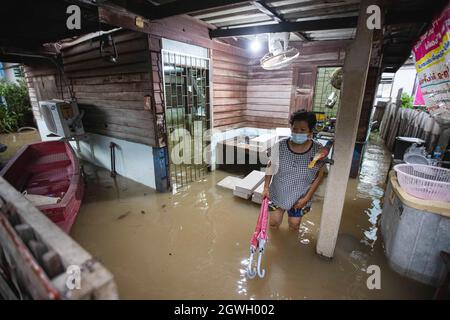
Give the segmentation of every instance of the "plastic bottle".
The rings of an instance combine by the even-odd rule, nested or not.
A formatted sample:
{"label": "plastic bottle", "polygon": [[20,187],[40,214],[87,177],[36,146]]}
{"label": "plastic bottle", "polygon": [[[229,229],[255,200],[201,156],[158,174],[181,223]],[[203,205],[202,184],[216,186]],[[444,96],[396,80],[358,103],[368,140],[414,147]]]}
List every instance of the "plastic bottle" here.
{"label": "plastic bottle", "polygon": [[440,160],[442,155],[441,149],[439,145],[438,144],[435,148],[434,152],[433,153],[433,158],[436,160]]}

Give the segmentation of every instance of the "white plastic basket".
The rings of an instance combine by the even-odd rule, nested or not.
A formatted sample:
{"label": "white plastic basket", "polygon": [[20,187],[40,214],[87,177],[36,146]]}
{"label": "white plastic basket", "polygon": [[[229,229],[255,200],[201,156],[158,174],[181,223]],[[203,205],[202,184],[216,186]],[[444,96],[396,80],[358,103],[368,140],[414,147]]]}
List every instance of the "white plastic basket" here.
{"label": "white plastic basket", "polygon": [[397,174],[398,181],[401,188],[411,195],[421,199],[429,200],[444,201],[450,202],[450,170],[443,168],[433,166],[416,164],[399,164],[393,167]]}

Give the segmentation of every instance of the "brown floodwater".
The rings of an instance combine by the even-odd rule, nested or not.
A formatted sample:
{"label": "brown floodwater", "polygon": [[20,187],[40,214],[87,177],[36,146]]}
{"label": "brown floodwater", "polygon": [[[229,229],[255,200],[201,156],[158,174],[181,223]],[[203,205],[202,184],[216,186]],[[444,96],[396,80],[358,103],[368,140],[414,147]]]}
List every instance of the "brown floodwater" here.
{"label": "brown floodwater", "polygon": [[[359,179],[350,179],[334,258],[330,260],[318,256],[315,252],[319,224],[325,183],[320,187],[311,212],[304,217],[299,232],[288,231],[286,217],[280,230],[270,231],[263,262],[266,269],[266,278],[246,279],[245,272],[249,251],[249,240],[254,229],[259,211],[258,204],[232,196],[232,191],[215,186],[217,182],[230,174],[223,171],[216,171],[207,175],[203,180],[191,184],[183,191],[176,194],[162,194],[138,183],[118,176],[115,180],[110,177],[108,171],[90,166],[85,166],[87,186],[83,205],[70,235],[100,261],[113,273],[122,299],[414,299],[431,299],[434,289],[400,276],[390,269],[384,255],[380,232],[378,226],[385,179],[389,164],[388,154],[378,140],[371,139],[366,152]],[[366,267],[374,264],[381,267],[381,290],[369,290],[366,285],[367,276]]]}
{"label": "brown floodwater", "polygon": [[0,143],[7,145],[7,150],[0,154],[0,164],[6,163],[9,159],[13,157],[18,150],[24,145],[27,144],[41,141],[40,136],[38,132],[33,130],[27,130],[19,133],[0,134]]}

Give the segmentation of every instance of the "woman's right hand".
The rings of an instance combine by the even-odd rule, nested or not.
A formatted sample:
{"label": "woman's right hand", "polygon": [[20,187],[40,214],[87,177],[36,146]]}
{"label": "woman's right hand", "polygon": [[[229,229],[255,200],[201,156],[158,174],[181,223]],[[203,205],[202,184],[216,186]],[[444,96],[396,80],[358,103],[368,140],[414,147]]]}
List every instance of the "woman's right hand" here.
{"label": "woman's right hand", "polygon": [[262,199],[267,198],[265,197],[269,198],[269,188],[264,188],[264,189],[261,195],[262,195]]}

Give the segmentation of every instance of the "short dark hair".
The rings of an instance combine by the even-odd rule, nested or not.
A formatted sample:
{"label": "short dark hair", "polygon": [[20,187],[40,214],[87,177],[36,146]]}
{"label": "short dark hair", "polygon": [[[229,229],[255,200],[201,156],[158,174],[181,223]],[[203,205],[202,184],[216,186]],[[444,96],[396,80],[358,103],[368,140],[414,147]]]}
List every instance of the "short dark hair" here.
{"label": "short dark hair", "polygon": [[316,116],[313,112],[309,112],[305,110],[300,110],[291,114],[290,120],[290,124],[293,125],[295,121],[306,121],[310,130],[313,131],[317,123]]}

